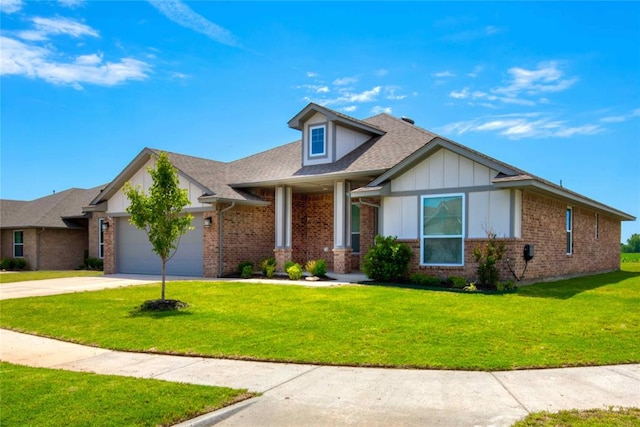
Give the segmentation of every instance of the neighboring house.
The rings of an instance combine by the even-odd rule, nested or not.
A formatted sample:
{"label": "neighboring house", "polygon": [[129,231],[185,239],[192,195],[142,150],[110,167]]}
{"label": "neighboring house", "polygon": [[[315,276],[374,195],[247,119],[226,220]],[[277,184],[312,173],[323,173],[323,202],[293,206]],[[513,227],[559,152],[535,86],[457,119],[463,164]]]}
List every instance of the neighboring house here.
{"label": "neighboring house", "polygon": [[70,189],[31,201],[0,200],[0,258],[23,258],[27,263],[27,270],[51,270],[74,269],[83,264],[86,253],[89,249],[88,230],[89,216],[83,212],[83,208],[99,193],[99,187],[91,189]]}
{"label": "neighboring house", "polygon": [[[289,121],[289,127],[301,131],[301,140],[228,163],[169,153],[170,160],[178,170],[182,188],[187,189],[192,204],[186,209],[194,215],[193,230],[182,237],[177,255],[167,263],[168,274],[217,277],[234,271],[241,260],[259,261],[275,255],[280,270],[287,259],[302,263],[312,259],[326,259],[329,270],[342,274],[358,269],[365,253],[377,234],[395,236],[410,245],[414,253],[411,270],[442,276],[475,276],[476,265],[471,254],[475,246],[484,243],[491,232],[506,243],[509,263],[520,274],[524,267],[523,246],[534,245],[534,256],[527,266],[526,279],[543,279],[619,269],[620,222],[636,218],[413,125],[411,119],[399,119],[383,113],[362,121],[316,104],[309,104]],[[90,255],[96,256],[100,244],[104,249],[105,273],[160,273],[160,261],[151,251],[145,233],[129,225],[123,186],[128,181],[147,189],[151,184],[146,168],[153,165],[158,151],[146,148],[85,208],[92,216],[89,222]],[[106,223],[103,241],[96,235]],[[503,277],[510,277],[505,262],[502,268]]]}

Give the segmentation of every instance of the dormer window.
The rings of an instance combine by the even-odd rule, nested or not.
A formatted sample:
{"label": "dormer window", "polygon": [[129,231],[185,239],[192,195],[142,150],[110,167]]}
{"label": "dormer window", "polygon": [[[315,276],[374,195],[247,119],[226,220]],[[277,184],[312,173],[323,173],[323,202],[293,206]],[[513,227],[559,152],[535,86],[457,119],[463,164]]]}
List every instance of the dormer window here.
{"label": "dormer window", "polygon": [[326,147],[326,125],[321,125],[319,126],[313,126],[309,127],[309,153],[310,157],[319,156],[323,156],[327,154]]}

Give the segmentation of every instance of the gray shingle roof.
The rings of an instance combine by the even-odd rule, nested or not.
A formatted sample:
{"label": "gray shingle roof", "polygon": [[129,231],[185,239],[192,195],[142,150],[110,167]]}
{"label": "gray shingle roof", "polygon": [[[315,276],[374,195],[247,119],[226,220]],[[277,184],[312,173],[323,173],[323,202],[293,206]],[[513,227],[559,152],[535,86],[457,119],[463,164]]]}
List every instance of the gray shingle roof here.
{"label": "gray shingle roof", "polygon": [[56,228],[79,228],[80,226],[72,220],[84,217],[83,209],[100,191],[103,186],[90,189],[84,189],[74,188],[30,201],[0,200],[0,228],[31,228],[35,227]]}

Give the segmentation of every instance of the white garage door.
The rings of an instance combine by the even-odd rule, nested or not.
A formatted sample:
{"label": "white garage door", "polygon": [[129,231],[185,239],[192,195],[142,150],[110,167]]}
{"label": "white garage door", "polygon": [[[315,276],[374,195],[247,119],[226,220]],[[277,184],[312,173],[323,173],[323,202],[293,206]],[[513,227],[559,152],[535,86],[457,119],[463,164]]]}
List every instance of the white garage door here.
{"label": "white garage door", "polygon": [[[117,273],[142,274],[161,274],[161,262],[159,256],[153,252],[145,231],[138,229],[129,223],[128,218],[118,218],[116,242],[117,269]],[[194,217],[191,224],[195,229],[188,232],[181,237],[177,252],[166,264],[166,275],[196,276],[203,277],[203,266],[202,217]]]}

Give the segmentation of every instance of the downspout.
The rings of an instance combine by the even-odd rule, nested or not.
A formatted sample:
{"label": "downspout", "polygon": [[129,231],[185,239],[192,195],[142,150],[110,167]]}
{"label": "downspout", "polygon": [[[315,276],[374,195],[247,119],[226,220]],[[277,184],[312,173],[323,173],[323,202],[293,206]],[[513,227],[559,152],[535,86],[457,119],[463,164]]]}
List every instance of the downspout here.
{"label": "downspout", "polygon": [[236,202],[234,200],[231,205],[219,211],[219,221],[218,219],[219,229],[219,273],[218,277],[223,277],[223,213],[231,209],[235,206]]}
{"label": "downspout", "polygon": [[370,206],[376,208],[380,208],[380,205],[367,202],[363,201],[363,199],[362,198],[358,198],[358,203],[362,204],[363,205]]}

